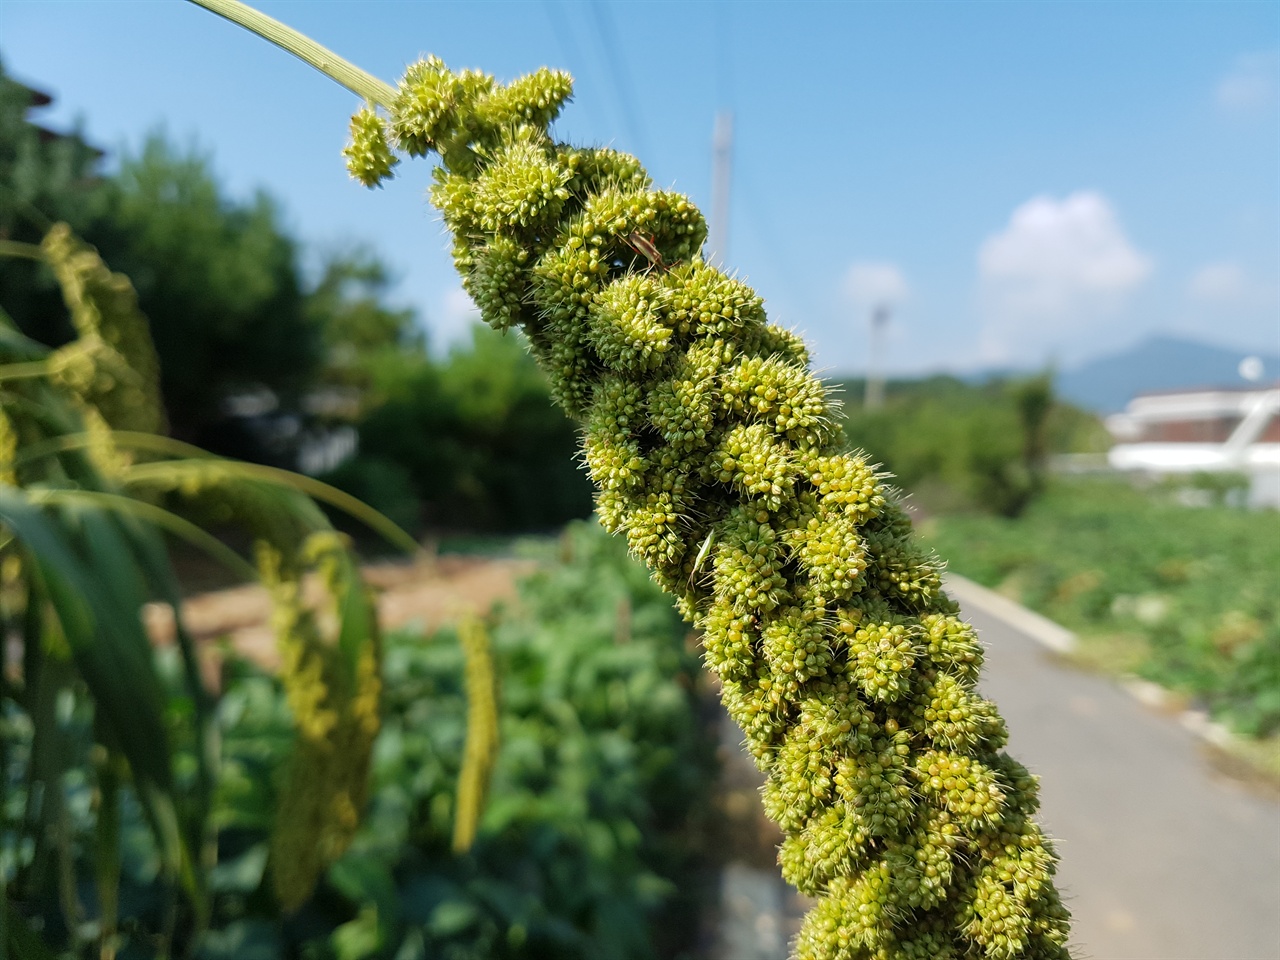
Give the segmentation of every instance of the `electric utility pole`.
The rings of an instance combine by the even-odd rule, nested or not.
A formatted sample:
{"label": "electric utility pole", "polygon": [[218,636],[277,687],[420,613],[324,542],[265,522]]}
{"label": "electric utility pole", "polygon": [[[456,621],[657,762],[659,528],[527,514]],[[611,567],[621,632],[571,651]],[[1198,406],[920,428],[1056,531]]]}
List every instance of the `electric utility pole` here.
{"label": "electric utility pole", "polygon": [[731,111],[725,110],[717,113],[713,134],[712,211],[709,233],[709,261],[723,267],[728,261],[730,187],[733,138],[733,116]]}
{"label": "electric utility pole", "polygon": [[868,370],[865,389],[864,406],[868,409],[876,409],[884,405],[885,385],[883,370],[883,362],[884,334],[891,315],[891,308],[886,304],[880,304],[873,310],[870,321],[871,339]]}

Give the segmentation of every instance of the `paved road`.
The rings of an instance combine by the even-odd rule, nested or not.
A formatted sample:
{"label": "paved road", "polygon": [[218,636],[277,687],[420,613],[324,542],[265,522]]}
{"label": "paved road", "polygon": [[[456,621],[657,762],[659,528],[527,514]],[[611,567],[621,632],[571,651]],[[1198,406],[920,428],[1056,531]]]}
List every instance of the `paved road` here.
{"label": "paved road", "polygon": [[965,611],[989,648],[981,690],[998,704],[1011,730],[1010,752],[1042,777],[1041,823],[1057,839],[1062,861],[1058,881],[1075,916],[1073,955],[1111,960],[1280,960],[1280,803],[1215,772],[1198,740],[1171,717],[1150,711],[1110,681],[1065,667],[1026,636],[970,606]]}
{"label": "paved road", "polygon": [[[1216,772],[1199,741],[1172,717],[1145,708],[1113,682],[1066,666],[1029,637],[969,604],[964,613],[977,627],[988,649],[981,689],[998,704],[1011,729],[1010,751],[1042,778],[1041,822],[1057,842],[1062,862],[1057,882],[1075,916],[1072,952],[1080,960],[1280,960],[1280,803]],[[776,866],[757,862],[731,865],[722,876],[722,913],[716,960],[783,960],[805,904],[779,879]],[[734,751],[741,734],[726,720],[725,748]],[[755,771],[744,757],[741,776],[751,781]]]}

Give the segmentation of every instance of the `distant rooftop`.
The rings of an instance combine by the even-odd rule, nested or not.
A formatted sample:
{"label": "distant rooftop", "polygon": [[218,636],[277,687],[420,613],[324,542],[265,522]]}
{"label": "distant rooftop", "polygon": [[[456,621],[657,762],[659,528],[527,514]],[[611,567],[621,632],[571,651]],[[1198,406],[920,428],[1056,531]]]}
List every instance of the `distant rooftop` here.
{"label": "distant rooftop", "polygon": [[1145,391],[1134,395],[1130,403],[1149,398],[1196,396],[1216,394],[1242,395],[1280,389],[1280,379],[1269,383],[1260,383],[1228,386],[1210,385]]}
{"label": "distant rooftop", "polygon": [[[13,78],[9,76],[7,81],[27,92],[29,96],[29,109],[47,107],[53,103],[55,99],[52,95]],[[50,129],[27,118],[28,125],[35,129],[42,142],[48,143],[66,139],[79,139],[78,135],[74,134],[61,133]],[[92,152],[94,156],[99,158],[105,155],[103,150],[85,143]]]}
{"label": "distant rooftop", "polygon": [[1249,502],[1256,505],[1280,506],[1280,382],[1243,387],[1215,387],[1145,393],[1132,398],[1124,412],[1107,417],[1106,425],[1116,442],[1107,455],[1112,468],[1160,474],[1231,471],[1250,475]]}

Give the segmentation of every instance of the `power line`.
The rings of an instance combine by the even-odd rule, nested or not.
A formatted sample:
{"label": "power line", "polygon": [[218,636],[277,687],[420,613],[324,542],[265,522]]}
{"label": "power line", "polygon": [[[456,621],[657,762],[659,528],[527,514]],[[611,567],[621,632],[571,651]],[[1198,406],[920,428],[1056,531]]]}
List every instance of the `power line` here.
{"label": "power line", "polygon": [[[811,287],[801,279],[806,275],[799,267],[805,260],[802,243],[798,244],[793,232],[780,229],[773,202],[777,186],[762,190],[754,178],[750,157],[741,149],[734,108],[737,102],[735,59],[737,47],[733,41],[734,7],[730,4],[718,4],[716,31],[716,93],[719,103],[714,144],[717,167],[723,165],[721,177],[713,177],[713,208],[720,207],[724,213],[712,219],[719,221],[717,242],[712,246],[712,255],[718,254],[727,270],[726,252],[729,245],[729,211],[731,207],[745,214],[745,222],[774,269],[772,275],[793,309],[799,311],[799,317],[786,319],[794,324],[808,317],[811,321],[822,315],[815,308]],[[736,146],[740,156],[748,157],[745,163],[732,165],[733,197],[729,197],[729,157]],[[725,195],[716,203],[717,186]],[[750,130],[750,110],[746,108],[747,126]]]}
{"label": "power line", "polygon": [[569,22],[562,9],[559,0],[544,0],[543,7],[551,23],[553,33],[561,50],[561,54],[566,60],[565,66],[571,70],[577,69],[584,61],[572,32]]}
{"label": "power line", "polygon": [[591,6],[597,36],[600,42],[604,58],[614,86],[626,126],[636,151],[641,156],[648,156],[647,145],[633,95],[633,85],[618,41],[610,7],[606,0],[594,0]]}
{"label": "power line", "polygon": [[[544,0],[543,5],[562,55],[566,61],[564,65],[577,79],[581,79],[581,74],[587,67],[587,60],[577,42],[571,22],[564,10],[561,0]],[[596,110],[594,98],[587,97],[587,104],[593,123],[598,130],[606,129],[601,123],[602,119]]]}

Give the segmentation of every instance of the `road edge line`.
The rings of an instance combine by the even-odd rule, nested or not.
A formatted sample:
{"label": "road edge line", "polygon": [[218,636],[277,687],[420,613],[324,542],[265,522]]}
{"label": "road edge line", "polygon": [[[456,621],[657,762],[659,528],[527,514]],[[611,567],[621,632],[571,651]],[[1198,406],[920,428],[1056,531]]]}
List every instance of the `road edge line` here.
{"label": "road edge line", "polygon": [[1072,654],[1076,645],[1076,634],[1051,620],[994,591],[962,576],[949,572],[944,576],[943,587],[946,593],[963,606],[972,606],[1013,626],[1053,652],[1063,655]]}
{"label": "road edge line", "polygon": [[[1004,596],[963,576],[948,572],[943,577],[943,590],[962,605],[975,608],[1019,630],[1041,645],[1058,655],[1067,656],[1074,651],[1077,640],[1074,632]],[[1231,752],[1231,746],[1243,740],[1223,724],[1211,719],[1206,711],[1196,708],[1168,709],[1180,699],[1179,695],[1156,683],[1129,675],[1118,676],[1098,674],[1116,683],[1135,700],[1148,708],[1171,714],[1181,726],[1199,739],[1217,748]]]}

